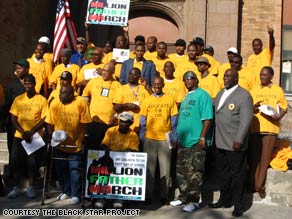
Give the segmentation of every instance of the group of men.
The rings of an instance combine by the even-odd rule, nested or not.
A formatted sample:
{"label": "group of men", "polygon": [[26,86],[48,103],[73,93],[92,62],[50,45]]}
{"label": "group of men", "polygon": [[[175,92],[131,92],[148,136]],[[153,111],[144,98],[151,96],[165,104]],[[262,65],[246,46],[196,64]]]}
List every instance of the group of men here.
{"label": "group of men", "polygon": [[[18,183],[21,172],[19,166],[26,167],[30,181],[26,194],[30,197],[36,196],[32,186],[36,171],[34,154],[27,156],[21,145],[22,140],[29,143],[37,131],[41,135],[45,126],[48,134],[48,139],[58,143],[57,156],[69,158],[69,162],[59,161],[56,164],[57,175],[63,191],[58,197],[59,201],[71,198],[71,204],[79,204],[81,195],[80,178],[81,147],[85,146],[89,149],[103,149],[121,151],[142,151],[147,153],[147,172],[146,203],[151,204],[157,165],[159,162],[160,184],[160,203],[176,206],[184,204],[183,211],[192,212],[198,209],[205,164],[206,148],[213,145],[217,147],[217,167],[221,177],[220,184],[221,200],[209,206],[214,208],[234,206],[233,216],[241,216],[243,212],[242,200],[249,158],[250,170],[250,187],[264,198],[265,192],[264,182],[276,135],[279,133],[279,121],[286,113],[287,103],[280,87],[271,83],[274,73],[271,64],[275,43],[272,28],[268,27],[269,38],[269,48],[263,50],[261,39],[256,39],[252,42],[254,53],[248,59],[247,67],[242,67],[242,58],[234,46],[227,50],[228,62],[221,65],[213,56],[214,50],[211,46],[206,47],[202,38],[196,37],[187,45],[183,39],[178,39],[175,43],[176,53],[167,55],[167,43],[158,41],[153,35],[146,40],[142,35],[135,38],[135,50],[130,53],[130,58],[121,63],[114,59],[112,52],[105,54],[103,48],[93,48],[90,61],[85,58],[88,42],[82,37],[77,37],[77,50],[73,55],[71,50],[63,49],[61,53],[60,64],[54,67],[48,51],[49,39],[45,37],[40,38],[33,56],[29,60],[21,59],[15,61],[16,69],[16,79],[6,89],[5,108],[11,122],[9,134],[15,133],[14,138],[9,135],[10,168]],[[277,114],[266,116],[258,108],[262,105],[269,105],[279,109]],[[170,201],[169,190],[171,181],[176,181],[179,191],[174,201]],[[118,36],[114,48],[127,49],[127,36]],[[7,197],[14,198],[19,195],[19,187],[15,186]],[[56,132],[61,130],[66,133],[66,138],[59,142]],[[253,136],[248,143],[249,132]],[[104,207],[98,201],[96,207]],[[216,125],[214,137],[214,122]]]}

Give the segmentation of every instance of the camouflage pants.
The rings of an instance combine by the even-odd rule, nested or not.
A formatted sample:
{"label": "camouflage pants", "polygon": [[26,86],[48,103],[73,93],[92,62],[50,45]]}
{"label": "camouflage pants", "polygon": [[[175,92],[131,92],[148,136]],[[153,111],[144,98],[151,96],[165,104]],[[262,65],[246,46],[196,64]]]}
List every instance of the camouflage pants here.
{"label": "camouflage pants", "polygon": [[182,201],[184,204],[193,203],[198,203],[200,196],[205,162],[206,151],[202,150],[200,147],[195,145],[193,148],[185,148],[181,147],[178,149],[177,162],[177,181],[179,189],[180,195],[179,193],[178,199]]}

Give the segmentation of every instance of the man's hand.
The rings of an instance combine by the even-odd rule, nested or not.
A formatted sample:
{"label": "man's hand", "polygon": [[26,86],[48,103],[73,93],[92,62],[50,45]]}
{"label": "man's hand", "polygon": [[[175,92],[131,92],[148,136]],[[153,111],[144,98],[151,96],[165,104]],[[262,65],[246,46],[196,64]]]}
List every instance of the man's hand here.
{"label": "man's hand", "polygon": [[32,141],[32,137],[34,133],[35,132],[29,131],[24,131],[22,135],[22,137],[27,143],[31,143]]}
{"label": "man's hand", "polygon": [[202,149],[206,149],[206,142],[205,138],[200,138],[200,142],[199,140],[198,144]]}
{"label": "man's hand", "polygon": [[135,113],[139,113],[140,111],[140,107],[136,104],[132,103],[128,103],[127,105],[130,110]]}
{"label": "man's hand", "polygon": [[274,33],[274,29],[268,25],[267,28],[268,33],[269,35],[273,35]]}
{"label": "man's hand", "polygon": [[241,143],[234,141],[233,144],[233,150],[236,151],[240,151],[241,147]]}

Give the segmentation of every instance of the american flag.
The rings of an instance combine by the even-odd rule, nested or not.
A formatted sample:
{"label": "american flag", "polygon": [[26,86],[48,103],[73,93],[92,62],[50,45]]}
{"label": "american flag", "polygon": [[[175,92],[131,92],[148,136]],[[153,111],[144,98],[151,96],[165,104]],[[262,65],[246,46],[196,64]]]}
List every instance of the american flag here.
{"label": "american flag", "polygon": [[53,54],[53,58],[54,62],[56,62],[60,56],[61,51],[65,46],[73,50],[75,49],[76,42],[76,38],[77,36],[75,26],[71,18],[71,15],[68,0],[58,0],[56,15],[55,27],[54,32],[54,39]]}

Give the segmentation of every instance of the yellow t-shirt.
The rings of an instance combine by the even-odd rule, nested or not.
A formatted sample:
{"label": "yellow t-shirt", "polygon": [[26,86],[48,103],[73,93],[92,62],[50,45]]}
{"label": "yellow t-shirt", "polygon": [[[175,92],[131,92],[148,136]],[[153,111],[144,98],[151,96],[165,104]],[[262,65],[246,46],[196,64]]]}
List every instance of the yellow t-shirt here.
{"label": "yellow t-shirt", "polygon": [[191,61],[187,60],[186,62],[182,63],[179,65],[177,65],[174,73],[174,77],[180,80],[184,79],[183,78],[184,73],[188,71],[192,71],[196,74],[198,78],[200,78],[200,74],[201,75],[193,61]]}
{"label": "yellow t-shirt", "polygon": [[[53,54],[54,53],[48,52],[50,53],[45,53],[43,56],[43,58],[49,65],[52,70],[54,69]],[[31,57],[31,59],[34,59],[35,57],[35,53],[33,53]]]}
{"label": "yellow t-shirt", "polygon": [[45,120],[48,124],[54,125],[54,130],[64,130],[67,135],[67,139],[61,144],[75,146],[80,146],[77,148],[60,148],[60,150],[67,152],[77,152],[81,150],[82,142],[84,137],[85,131],[84,127],[80,124],[86,124],[91,122],[88,106],[87,102],[80,96],[76,96],[72,102],[68,104],[64,104],[58,99],[56,99],[52,102],[48,111],[48,114]]}
{"label": "yellow t-shirt", "polygon": [[[117,91],[116,95],[113,100],[113,103],[120,104],[130,103],[134,103],[140,106],[145,98],[149,96],[149,94],[147,90],[145,89],[143,85],[138,85],[137,87],[133,88],[131,88],[129,84],[124,84],[126,85],[122,85]],[[137,113],[132,112],[134,116],[134,122],[131,126],[131,127],[134,131],[134,128],[139,127],[140,115],[141,114]]]}
{"label": "yellow t-shirt", "polygon": [[[253,99],[254,104],[260,101],[262,101],[261,105],[267,104],[271,106],[276,110],[277,110],[277,105],[282,109],[287,110],[288,106],[284,93],[281,87],[280,87],[276,85],[266,86],[262,87],[261,85],[256,85],[250,92],[251,95]],[[254,115],[250,128],[251,133],[267,133],[265,132],[279,134],[280,130],[279,123],[279,121],[274,121],[267,116],[265,116],[261,113],[259,112],[255,114]]]}
{"label": "yellow t-shirt", "polygon": [[119,132],[118,129],[120,128],[117,126],[115,126],[110,128],[106,131],[105,136],[101,144],[108,146],[111,151],[124,151],[131,150],[138,151],[139,149],[139,138],[137,135],[134,131],[130,129],[128,133],[124,134]]}
{"label": "yellow t-shirt", "polygon": [[130,51],[130,53],[129,58],[134,59],[136,56],[134,49],[133,51]]}
{"label": "yellow t-shirt", "polygon": [[174,98],[175,102],[177,103],[181,103],[185,96],[187,92],[187,91],[184,84],[181,80],[174,78],[176,79],[170,80],[164,79],[164,81],[165,85],[163,89],[164,93]]}
{"label": "yellow t-shirt", "polygon": [[260,73],[261,69],[265,66],[271,66],[272,61],[273,57],[273,52],[271,52],[269,48],[265,48],[262,52],[257,55],[256,54],[252,54],[248,57],[247,66],[251,72],[255,75],[256,79],[256,84],[260,84]]}
{"label": "yellow t-shirt", "polygon": [[168,56],[170,60],[174,62],[176,66],[178,66],[182,65],[187,62],[189,58],[187,57],[189,56],[185,55],[180,56],[175,53],[171,53],[173,54],[169,54]]}
{"label": "yellow t-shirt", "polygon": [[40,93],[42,85],[45,83],[46,84],[48,83],[48,79],[51,75],[52,74],[52,70],[49,64],[45,61],[37,61],[34,59],[28,59],[29,65],[30,63],[29,73],[33,74],[33,77],[34,75],[36,81],[36,85],[35,88],[37,93]]}
{"label": "yellow t-shirt", "polygon": [[[17,117],[17,120],[20,125],[24,130],[25,131],[29,131],[36,125],[40,122],[40,120],[45,118],[47,111],[47,100],[42,96],[38,94],[31,98],[27,98],[27,93],[25,92],[15,98],[11,107],[10,112],[13,115]],[[20,132],[16,130],[15,134],[14,136],[18,138],[22,138],[22,136]],[[42,130],[38,132],[42,135]]]}
{"label": "yellow t-shirt", "polygon": [[220,90],[219,83],[217,77],[216,77],[210,73],[205,77],[200,79],[199,82],[199,87],[200,87],[206,91],[211,97],[212,98],[216,98],[217,95]]}
{"label": "yellow t-shirt", "polygon": [[152,60],[153,61],[155,57],[156,59],[157,55],[157,51],[152,52],[146,51],[144,55],[144,58],[147,60]]}
{"label": "yellow t-shirt", "polygon": [[71,64],[67,65],[67,68],[63,63],[58,65],[57,65],[54,70],[50,78],[49,79],[49,85],[51,85],[53,83],[57,85],[56,89],[60,89],[60,77],[62,73],[62,72],[67,71],[71,73],[72,75],[72,83],[71,83],[74,88],[76,85],[77,76],[79,72],[80,68],[79,66],[75,64]]}
{"label": "yellow t-shirt", "polygon": [[141,108],[140,115],[146,117],[146,129],[145,138],[156,140],[166,140],[166,133],[167,133],[172,130],[171,129],[171,116],[174,116],[178,114],[177,106],[176,105],[173,98],[167,95],[165,95],[158,97],[151,95],[143,101]]}
{"label": "yellow t-shirt", "polygon": [[118,90],[121,86],[119,82],[115,81],[104,81],[102,77],[98,77],[100,78],[95,78],[89,81],[85,88],[84,89],[82,96],[90,97],[90,112],[92,120],[98,122],[108,124],[115,113],[114,109],[113,108],[113,100],[114,98],[117,94]]}
{"label": "yellow t-shirt", "polygon": [[157,58],[156,56],[153,60],[154,63],[156,67],[156,71],[159,72],[159,73],[161,77],[165,77],[164,69],[164,65],[167,61],[171,61],[169,57],[166,57],[168,58],[162,60]]}
{"label": "yellow t-shirt", "polygon": [[[223,81],[223,77],[226,70],[231,68],[231,66],[229,62],[223,64],[219,67],[218,74],[218,78],[222,78]],[[221,81],[218,82],[221,84]]]}
{"label": "yellow t-shirt", "polygon": [[99,77],[99,76],[96,71],[97,68],[103,68],[105,64],[104,62],[100,63],[101,64],[96,65],[93,63],[86,64],[82,67],[77,75],[77,77],[76,84],[77,84],[85,80],[89,80],[93,78],[94,77]]}
{"label": "yellow t-shirt", "polygon": [[135,58],[133,62],[133,67],[137,68],[141,71],[142,71],[143,65],[143,61],[137,61]]}

